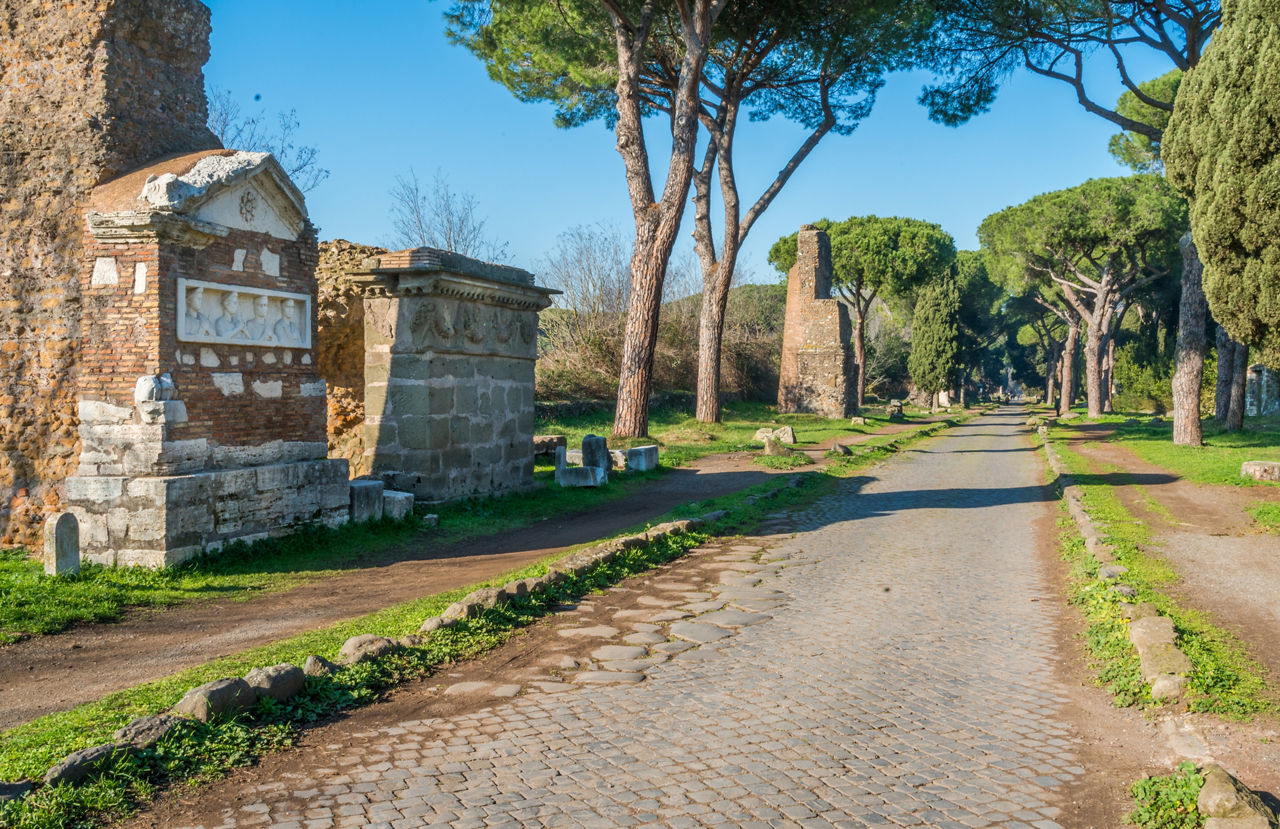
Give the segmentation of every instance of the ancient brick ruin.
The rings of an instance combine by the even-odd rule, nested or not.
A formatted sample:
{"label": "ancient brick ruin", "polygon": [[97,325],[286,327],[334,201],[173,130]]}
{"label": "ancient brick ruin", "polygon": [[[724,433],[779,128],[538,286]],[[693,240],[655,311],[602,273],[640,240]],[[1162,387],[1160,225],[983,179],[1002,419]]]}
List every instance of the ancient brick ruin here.
{"label": "ancient brick ruin", "polygon": [[63,0],[6,0],[0,23],[0,165],[0,451],[0,545],[24,544],[37,548],[44,518],[60,509],[64,498],[61,485],[78,461],[76,395],[81,342],[81,285],[87,283],[95,259],[84,257],[84,213],[91,190],[103,182],[165,155],[219,147],[208,127],[202,68],[208,58],[209,10],[196,0]]}
{"label": "ancient brick ruin", "polygon": [[90,196],[81,291],[83,341],[78,375],[81,449],[78,472],[65,483],[69,505],[80,521],[83,556],[104,564],[170,565],[231,540],[281,534],[309,521],[337,525],[348,518],[348,473],[346,460],[327,460],[325,385],[316,368],[314,341],[316,240],[301,195],[269,154],[218,150],[189,154],[156,162],[96,188]]}
{"label": "ancient brick ruin", "polygon": [[796,262],[788,274],[786,307],[779,382],[778,411],[784,413],[807,412],[834,418],[847,417],[856,411],[856,368],[851,349],[852,327],[848,309],[839,301],[831,298],[832,273],[830,243],[826,233],[806,224],[799,230]]}
{"label": "ancient brick ruin", "polygon": [[534,368],[537,352],[538,312],[549,305],[553,291],[535,286],[533,276],[521,269],[487,263],[432,248],[418,248],[375,256],[355,278],[364,284],[365,427],[363,468],[395,489],[411,492],[421,501],[438,501],[528,488],[533,483]]}

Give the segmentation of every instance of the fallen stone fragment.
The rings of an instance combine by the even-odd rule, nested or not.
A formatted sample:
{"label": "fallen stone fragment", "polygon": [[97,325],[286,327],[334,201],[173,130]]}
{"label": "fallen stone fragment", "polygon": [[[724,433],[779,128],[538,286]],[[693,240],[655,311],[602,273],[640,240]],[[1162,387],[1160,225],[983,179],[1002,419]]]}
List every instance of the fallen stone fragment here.
{"label": "fallen stone fragment", "polygon": [[114,755],[128,750],[127,746],[111,743],[84,749],[70,754],[46,773],[44,780],[46,785],[74,785],[109,762]]}
{"label": "fallen stone fragment", "polygon": [[1151,683],[1151,697],[1156,700],[1176,700],[1180,697],[1185,686],[1186,678],[1180,675],[1164,673],[1157,676]]}
{"label": "fallen stone fragment", "polygon": [[464,602],[460,601],[452,604],[442,612],[440,618],[445,625],[451,625],[457,622],[470,617],[472,614],[474,607]]}
{"label": "fallen stone fragment", "polygon": [[34,786],[30,781],[18,781],[16,782],[0,782],[0,804],[21,799],[33,790]]}
{"label": "fallen stone fragment", "polygon": [[1211,819],[1205,823],[1208,828],[1215,820],[1220,821],[1217,826],[1233,829],[1272,827],[1276,816],[1258,795],[1218,765],[1210,764],[1199,770],[1205,781],[1197,799],[1197,811]]}
{"label": "fallen stone fragment", "polygon": [[276,665],[254,669],[248,672],[244,678],[246,682],[259,698],[266,697],[279,701],[287,700],[301,691],[305,684],[305,675],[302,669],[286,662]]}
{"label": "fallen stone fragment", "polygon": [[440,616],[435,616],[425,619],[419,629],[419,634],[429,634],[442,627],[443,622]]}
{"label": "fallen stone fragment", "polygon": [[725,629],[708,624],[703,624],[695,622],[678,622],[671,627],[671,634],[679,638],[701,644],[717,641],[730,635]]}
{"label": "fallen stone fragment", "polygon": [[340,667],[335,663],[317,655],[310,655],[304,663],[303,671],[305,675],[314,677],[329,676]]}
{"label": "fallen stone fragment", "polygon": [[354,665],[386,655],[397,649],[396,643],[388,638],[370,634],[365,634],[352,637],[345,642],[338,654],[338,663],[346,665]]}
{"label": "fallen stone fragment", "polygon": [[1172,618],[1165,616],[1150,616],[1132,622],[1129,627],[1128,634],[1130,641],[1139,649],[1159,645],[1174,644],[1176,636]]}
{"label": "fallen stone fragment", "polygon": [[1137,593],[1136,589],[1126,584],[1113,584],[1111,589],[1118,594],[1128,597],[1134,597]]}
{"label": "fallen stone fragment", "polygon": [[1111,581],[1119,578],[1123,575],[1129,572],[1128,568],[1118,564],[1114,564],[1101,567],[1098,572],[1098,577],[1105,581]]}
{"label": "fallen stone fragment", "polygon": [[253,706],[257,700],[257,695],[242,678],[227,678],[213,681],[191,689],[171,710],[176,714],[205,722],[218,715],[233,713]]}
{"label": "fallen stone fragment", "polygon": [[1268,461],[1247,461],[1242,464],[1240,475],[1262,481],[1280,481],[1280,462]]}
{"label": "fallen stone fragment", "polygon": [[162,738],[182,722],[181,718],[169,715],[156,716],[139,718],[114,732],[113,737],[118,743],[126,743],[139,750],[144,750],[153,746]]}
{"label": "fallen stone fragment", "polygon": [[584,671],[573,676],[573,681],[580,684],[637,683],[645,680],[645,674],[638,672],[604,671]]}
{"label": "fallen stone fragment", "polygon": [[491,695],[498,698],[511,698],[517,696],[523,688],[518,684],[504,684],[498,686],[492,690]]}

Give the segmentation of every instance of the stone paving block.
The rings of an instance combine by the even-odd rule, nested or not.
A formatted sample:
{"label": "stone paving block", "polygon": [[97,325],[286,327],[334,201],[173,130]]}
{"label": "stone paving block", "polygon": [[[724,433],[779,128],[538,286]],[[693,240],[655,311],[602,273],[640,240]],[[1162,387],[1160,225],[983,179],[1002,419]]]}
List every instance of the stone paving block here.
{"label": "stone paving block", "polygon": [[[581,671],[562,683],[523,677],[529,693],[466,715],[388,723],[333,749],[332,759],[280,792],[258,792],[243,798],[266,822],[285,823],[318,808],[314,820],[332,819],[342,808],[362,810],[338,820],[414,825],[627,826],[1057,826],[1065,795],[1082,773],[1067,726],[1053,714],[1064,699],[1053,678],[1061,634],[1044,604],[1025,600],[1044,591],[1035,555],[1035,522],[1046,514],[1044,503],[1000,496],[1000,487],[1037,492],[1042,480],[1031,452],[981,452],[1022,445],[1011,420],[995,418],[938,440],[928,454],[904,453],[866,479],[785,519],[797,534],[722,546],[707,555],[760,554],[761,561],[784,561],[788,566],[753,571],[766,579],[757,586],[716,585],[714,599],[730,606],[686,622],[687,610],[622,611],[614,616],[619,626],[674,621],[670,631],[709,631],[717,637],[700,646],[686,639],[652,642],[652,653],[676,656],[641,672]],[[675,563],[644,588],[687,604],[714,600],[696,576],[715,572]],[[619,629],[559,628],[602,647]],[[707,621],[752,618],[767,605],[771,622],[735,626],[736,634]],[[337,804],[331,799],[352,792],[368,796],[368,803]],[[990,544],[992,526],[1001,528],[1002,544]],[[991,590],[991,572],[1001,573],[1000,590]]]}
{"label": "stone paving block", "polygon": [[740,627],[752,625],[768,620],[773,617],[766,614],[745,612],[738,610],[720,610],[699,617],[698,621],[723,627]]}
{"label": "stone paving block", "polygon": [[671,634],[676,637],[700,644],[704,644],[717,641],[731,635],[728,631],[713,625],[696,622],[679,622],[671,626]]}

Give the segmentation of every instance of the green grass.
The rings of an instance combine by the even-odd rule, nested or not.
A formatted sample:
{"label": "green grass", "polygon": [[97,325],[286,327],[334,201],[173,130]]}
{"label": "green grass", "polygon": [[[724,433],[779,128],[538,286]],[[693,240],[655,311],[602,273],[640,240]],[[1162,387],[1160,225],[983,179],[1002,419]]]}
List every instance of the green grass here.
{"label": "green grass", "polygon": [[1259,501],[1246,506],[1246,511],[1251,515],[1259,526],[1271,532],[1280,532],[1280,504],[1267,501]]}
{"label": "green grass", "polygon": [[[1137,591],[1135,602],[1151,602],[1160,613],[1173,619],[1179,646],[1194,666],[1187,682],[1188,693],[1185,698],[1189,710],[1209,712],[1232,719],[1243,720],[1275,710],[1274,693],[1263,680],[1264,669],[1248,656],[1245,646],[1236,636],[1212,623],[1204,613],[1182,606],[1160,591],[1177,580],[1177,572],[1158,554],[1148,527],[1128,512],[1110,487],[1092,474],[1083,458],[1058,443],[1057,450],[1081,490],[1086,510],[1102,530],[1119,563],[1129,569],[1123,580]],[[1051,441],[1062,437],[1064,429],[1054,428],[1050,433]]]}
{"label": "green grass", "polygon": [[786,455],[760,455],[752,459],[754,464],[777,470],[791,470],[816,463],[803,452],[794,452]]}
{"label": "green grass", "polygon": [[1205,780],[1197,771],[1193,762],[1183,761],[1172,775],[1145,778],[1133,784],[1130,788],[1136,808],[1125,817],[1126,823],[1149,829],[1199,829],[1206,823],[1197,808],[1197,798]]}
{"label": "green grass", "polygon": [[[1244,486],[1275,486],[1273,482],[1261,482],[1240,475],[1241,463],[1252,460],[1280,460],[1280,424],[1275,417],[1246,419],[1244,430],[1226,433],[1221,426],[1210,420],[1204,421],[1204,445],[1200,447],[1175,446],[1172,442],[1172,423],[1167,421],[1151,425],[1144,419],[1134,424],[1126,423],[1127,415],[1107,415],[1093,422],[1115,426],[1116,433],[1108,440],[1119,443],[1145,461],[1196,483]],[[1074,431],[1072,422],[1061,427],[1068,432]]]}

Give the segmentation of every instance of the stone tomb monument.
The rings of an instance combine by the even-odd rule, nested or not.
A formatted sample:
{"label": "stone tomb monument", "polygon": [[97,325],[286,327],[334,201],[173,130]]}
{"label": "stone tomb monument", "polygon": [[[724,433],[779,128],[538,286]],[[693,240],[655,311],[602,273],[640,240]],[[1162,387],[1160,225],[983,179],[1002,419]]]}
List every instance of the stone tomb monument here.
{"label": "stone tomb monument", "polygon": [[537,352],[538,312],[549,305],[555,291],[535,286],[532,274],[516,268],[491,264],[430,247],[391,252],[365,261],[365,271],[351,275],[365,289],[365,468],[390,488],[413,493],[419,502],[432,502],[525,489],[533,484],[534,368]]}
{"label": "stone tomb monument", "polygon": [[788,276],[778,402],[779,413],[807,412],[834,418],[848,417],[856,411],[856,367],[851,348],[852,328],[848,309],[839,301],[831,298],[832,273],[830,243],[827,234],[811,225],[805,225],[799,230],[797,259]]}
{"label": "stone tomb monument", "polygon": [[78,472],[66,482],[67,500],[79,522],[82,556],[103,564],[167,566],[232,540],[283,534],[304,523],[342,524],[349,516],[348,461],[327,459],[325,383],[317,373],[313,349],[316,243],[301,194],[269,154],[215,150],[167,158],[97,187],[89,200],[83,269],[82,354],[78,380],[80,454]]}

